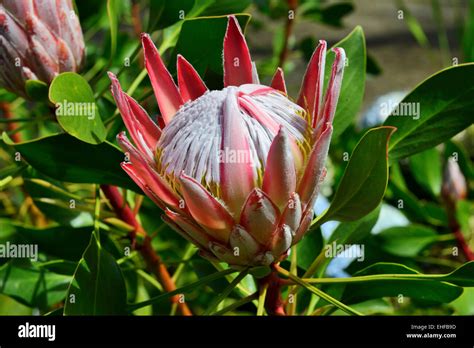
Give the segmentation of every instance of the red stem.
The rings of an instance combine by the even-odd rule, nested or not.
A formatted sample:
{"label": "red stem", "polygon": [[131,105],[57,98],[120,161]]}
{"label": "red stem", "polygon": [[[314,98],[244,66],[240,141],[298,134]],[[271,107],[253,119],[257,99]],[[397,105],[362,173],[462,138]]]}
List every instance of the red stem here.
{"label": "red stem", "polygon": [[[280,53],[278,66],[282,68],[288,56],[289,51],[288,49],[289,39],[292,33],[294,24],[293,25],[294,19],[295,18],[290,18],[289,14],[288,12],[287,22],[286,20],[285,29],[285,33],[283,47],[281,52]],[[293,11],[295,15],[296,11],[298,4],[298,0],[287,0],[288,8],[289,11]]]}
{"label": "red stem", "polygon": [[[7,125],[7,129],[12,132],[10,135],[11,139],[16,143],[21,142],[20,134],[18,132],[14,132],[18,127],[17,123],[12,122],[8,122]],[[9,103],[5,102],[1,102],[0,105],[0,109],[2,116],[6,119],[11,119],[14,117],[13,116],[11,112]]]}
{"label": "red stem", "polygon": [[471,249],[467,243],[461,230],[460,227],[456,221],[456,225],[451,227],[451,228],[459,246],[462,250],[465,256],[468,261],[474,261],[474,253]]}
{"label": "red stem", "polygon": [[[135,238],[137,234],[143,237],[143,244],[138,248],[147,265],[153,272],[156,277],[165,290],[169,292],[176,290],[176,286],[161,258],[157,255],[152,246],[150,237],[136,219],[132,211],[125,201],[116,186],[101,185],[102,190],[112,206],[117,216],[125,222],[136,228],[130,235],[133,247],[135,243]],[[177,303],[178,307],[183,315],[188,316],[193,315],[186,303],[180,301],[177,295],[171,298],[171,303]]]}
{"label": "red stem", "polygon": [[265,300],[265,308],[269,315],[281,316],[285,316],[286,314],[284,307],[284,302],[281,295],[281,291],[282,281],[276,272],[272,271],[268,276],[260,280],[260,286],[268,285],[267,293]]}
{"label": "red stem", "polygon": [[451,230],[454,235],[458,245],[462,249],[463,253],[468,261],[474,261],[474,252],[472,251],[464,237],[459,224],[456,217],[456,202],[449,202],[449,200],[446,204],[446,209],[448,217],[449,226]]}

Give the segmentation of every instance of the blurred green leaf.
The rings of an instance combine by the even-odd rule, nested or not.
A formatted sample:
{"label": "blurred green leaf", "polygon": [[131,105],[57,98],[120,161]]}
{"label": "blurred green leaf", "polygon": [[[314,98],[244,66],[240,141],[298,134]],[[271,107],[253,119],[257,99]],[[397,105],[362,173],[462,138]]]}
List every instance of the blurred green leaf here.
{"label": "blurred green leaf", "polygon": [[50,86],[49,93],[49,98],[56,106],[56,113],[57,119],[62,128],[67,132],[78,139],[91,144],[98,144],[104,141],[107,133],[100,117],[93,93],[92,89],[84,78],[77,74],[72,72],[66,72],[55,77]]}
{"label": "blurred green leaf", "polygon": [[16,301],[12,298],[4,295],[0,295],[0,315],[5,316],[32,315],[32,308],[27,307]]}
{"label": "blurred green leaf", "polygon": [[445,143],[444,157],[446,162],[449,157],[453,157],[458,163],[460,167],[462,172],[466,177],[466,178],[474,180],[474,169],[472,163],[466,150],[461,143],[455,142],[451,140]]}
{"label": "blurred green leaf", "polygon": [[413,155],[410,159],[411,172],[418,184],[422,187],[434,197],[438,197],[441,189],[442,177],[442,166],[439,152],[434,148],[432,148]]}
{"label": "blurred green leaf", "polygon": [[[357,26],[349,35],[332,47],[340,47],[344,48],[348,60],[344,72],[341,90],[333,123],[334,128],[333,139],[337,139],[349,125],[353,123],[355,117],[359,111],[364,94],[366,73],[366,49],[364,33],[361,27]],[[328,51],[325,69],[325,85],[327,86],[328,81],[331,74],[331,69],[335,56],[333,52]]]}
{"label": "blurred green leaf", "polygon": [[[414,278],[412,279],[394,279],[376,280],[357,283],[347,284],[342,299],[344,303],[355,303],[375,298],[388,297],[399,297],[399,296],[422,300],[435,303],[447,303],[452,301],[462,294],[463,289],[455,285],[445,283],[440,280],[427,280]],[[377,263],[366,268],[354,274],[354,277],[361,276],[391,274],[417,274],[418,272],[401,264],[389,263]]]}
{"label": "blurred green leaf", "polygon": [[380,127],[369,130],[361,139],[354,150],[330,206],[325,213],[318,217],[317,222],[321,224],[329,220],[352,221],[356,220],[366,215],[378,206],[384,195],[387,186],[388,176],[387,145],[390,138],[395,129],[391,127]]}
{"label": "blurred green leaf", "polygon": [[40,172],[52,178],[68,182],[110,184],[115,185],[133,190],[140,193],[141,191],[126,174],[119,165],[124,159],[124,155],[118,148],[107,142],[102,143],[98,145],[92,145],[81,141],[67,134],[61,134],[55,135],[20,143],[15,143],[8,137],[6,133],[3,133],[3,140],[6,144],[14,147],[31,166]]}
{"label": "blurred green leaf", "polygon": [[320,3],[316,3],[308,2],[309,6],[302,5],[300,10],[301,14],[304,18],[339,28],[343,27],[342,19],[347,15],[354,11],[354,5],[350,2],[341,2],[333,4],[323,5],[323,7]]}
{"label": "blurred green leaf", "polygon": [[449,274],[437,276],[438,280],[446,281],[459,286],[470,287],[474,287],[474,261],[471,261],[464,264]]}
{"label": "blurred green leaf", "polygon": [[391,254],[403,257],[415,257],[425,248],[429,245],[438,240],[438,235],[436,231],[428,227],[420,225],[410,225],[406,226],[394,227],[381,231],[376,237],[382,248]]}
{"label": "blurred green leaf", "polygon": [[119,17],[119,2],[116,0],[107,0],[107,13],[109,21],[110,37],[110,57],[109,62],[111,62],[116,54],[117,46],[118,23]]}
{"label": "blurred green leaf", "polygon": [[462,295],[455,300],[450,304],[455,310],[455,315],[474,315],[474,288],[466,288],[468,289],[464,289],[464,291]]}
{"label": "blurred green leaf", "polygon": [[7,263],[0,267],[0,293],[10,296],[21,303],[30,307],[38,307],[41,309],[46,309],[64,299],[71,277],[63,275],[55,274],[46,270],[32,266],[31,264],[19,262],[18,259]]}
{"label": "blurred green leaf", "polygon": [[153,26],[148,30],[151,31],[155,29],[162,29],[170,26],[179,21],[184,19],[188,14],[195,4],[195,0],[150,0],[150,18],[152,23],[149,23]]}
{"label": "blurred green leaf", "polygon": [[355,221],[341,223],[334,231],[326,244],[329,244],[333,242],[337,242],[339,244],[354,244],[359,242],[363,240],[370,235],[373,227],[376,223],[379,217],[380,207],[375,209],[367,215]]}
{"label": "blurred green leaf", "polygon": [[101,247],[100,243],[95,234],[93,232],[89,245],[84,253],[83,257],[79,263],[70,286],[64,308],[64,315],[118,315],[126,313],[126,300],[127,296],[125,282],[124,278],[119,266],[111,255]]}
{"label": "blurred green leaf", "polygon": [[367,53],[366,69],[366,73],[369,74],[376,76],[380,75],[382,73],[382,69],[380,65],[377,61],[374,56],[369,53]]}
{"label": "blurred green leaf", "polygon": [[61,182],[43,176],[35,170],[30,167],[28,171],[23,176],[25,190],[33,199],[34,203],[45,216],[63,225],[70,225],[77,224],[83,221],[88,222],[92,224],[92,215],[84,210],[93,208],[84,203],[82,197],[70,194]]}
{"label": "blurred green leaf", "polygon": [[77,228],[66,226],[59,226],[44,228],[38,228],[23,226],[15,224],[14,227],[24,243],[37,245],[40,251],[59,258],[69,260],[79,260],[81,257],[89,242],[93,228],[92,226]]}
{"label": "blurred green leaf", "polygon": [[249,7],[252,2],[251,0],[241,0],[237,1],[233,0],[214,0],[212,4],[205,9],[201,14],[201,16],[215,16],[224,15],[228,14],[241,13],[248,7]]}
{"label": "blurred green leaf", "polygon": [[[389,147],[391,161],[412,155],[442,143],[469,126],[474,123],[474,85],[470,82],[474,80],[474,64],[464,64],[444,69],[433,75],[421,83],[407,96],[403,100],[396,109],[398,114],[404,114],[395,116],[393,112],[383,125],[397,127],[398,130],[391,139]],[[419,110],[419,116],[412,111]]]}
{"label": "blurred green leaf", "polygon": [[467,17],[465,21],[464,31],[462,38],[462,44],[464,55],[465,61],[474,61],[474,1],[470,0],[468,2]]}
{"label": "blurred green leaf", "polygon": [[422,26],[415,16],[411,12],[405,4],[403,0],[398,0],[397,3],[398,11],[403,11],[398,13],[398,18],[404,19],[409,30],[419,45],[425,48],[429,47],[429,41],[424,31]]}
{"label": "blurred green leaf", "polygon": [[46,102],[48,101],[48,86],[45,82],[38,80],[27,80],[25,84],[25,89],[27,94],[32,100]]}
{"label": "blurred green leaf", "polygon": [[310,266],[314,260],[320,253],[323,247],[323,238],[320,229],[318,229],[307,233],[300,242],[296,245],[297,248],[298,266],[305,270],[307,270]]}

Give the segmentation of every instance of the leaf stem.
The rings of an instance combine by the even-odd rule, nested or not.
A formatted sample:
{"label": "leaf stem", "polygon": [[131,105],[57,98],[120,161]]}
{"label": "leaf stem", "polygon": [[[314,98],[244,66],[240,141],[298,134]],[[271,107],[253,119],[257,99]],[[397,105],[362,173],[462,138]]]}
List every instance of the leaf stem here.
{"label": "leaf stem", "polygon": [[257,316],[261,316],[264,314],[265,304],[266,297],[269,284],[267,283],[265,283],[260,286],[259,293],[258,301]]}
{"label": "leaf stem", "polygon": [[221,302],[230,295],[230,294],[237,286],[248,273],[248,269],[244,269],[246,270],[241,271],[238,276],[233,279],[233,280],[211,303],[205,312],[204,315],[210,315]]}
{"label": "leaf stem", "polygon": [[230,269],[226,269],[226,270],[212,274],[202,278],[195,282],[187,285],[180,288],[151,298],[145,301],[139,303],[133,304],[128,307],[129,311],[133,312],[137,309],[168,299],[176,295],[183,294],[194,290],[217,279],[221,278],[229,274],[237,272],[236,270]]}
{"label": "leaf stem", "polygon": [[363,316],[363,314],[359,312],[348,306],[336,299],[319,289],[311,285],[304,280],[292,274],[279,266],[276,266],[276,270],[281,274],[287,277],[292,280],[296,283],[304,287],[319,297],[339,308],[345,312],[352,315]]}
{"label": "leaf stem", "polygon": [[213,316],[219,316],[231,311],[232,311],[241,306],[245,304],[249,303],[258,298],[259,294],[256,292],[255,293],[240,299],[236,301],[230,305],[214,313]]}

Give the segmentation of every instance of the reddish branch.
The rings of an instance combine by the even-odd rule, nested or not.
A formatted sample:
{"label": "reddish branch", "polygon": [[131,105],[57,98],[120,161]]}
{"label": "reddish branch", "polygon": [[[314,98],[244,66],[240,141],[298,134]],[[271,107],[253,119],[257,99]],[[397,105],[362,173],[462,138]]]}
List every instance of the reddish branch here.
{"label": "reddish branch", "polygon": [[[278,66],[282,68],[288,56],[289,52],[288,46],[290,37],[292,33],[294,25],[294,18],[298,4],[298,0],[287,0],[288,8],[288,15],[287,20],[285,26],[285,31],[283,47],[280,53],[279,58],[279,62]],[[291,16],[289,15],[291,10]]]}
{"label": "reddish branch", "polygon": [[458,245],[461,249],[463,253],[468,261],[474,261],[474,253],[469,246],[461,230],[461,228],[456,218],[455,213],[455,207],[451,204],[447,204],[447,215],[448,213],[449,226],[456,239]]}
{"label": "reddish branch", "polygon": [[[16,133],[15,131],[18,127],[16,123],[12,122],[7,122],[7,127],[8,131],[13,132],[9,135],[15,143],[20,142],[20,135],[17,131]],[[13,116],[11,112],[9,103],[3,102],[0,103],[0,108],[1,116],[6,119],[8,120],[13,118]]]}
{"label": "reddish branch", "polygon": [[284,307],[284,302],[281,295],[281,291],[282,281],[276,272],[272,271],[267,277],[261,279],[260,286],[268,285],[267,293],[265,300],[265,308],[270,316],[271,315],[282,316],[286,315]]}
{"label": "reddish branch", "polygon": [[[117,216],[125,222],[135,228],[135,230],[131,232],[130,236],[133,246],[137,234],[143,237],[143,244],[136,249],[139,250],[147,265],[157,278],[160,283],[167,292],[176,290],[176,286],[163,262],[153,249],[150,236],[145,232],[143,228],[136,219],[136,218],[129,206],[127,205],[119,191],[116,187],[107,185],[101,185],[101,188],[114,210]],[[179,309],[183,315],[189,316],[193,314],[184,302],[180,302],[178,295],[171,298],[172,303],[177,303]]]}

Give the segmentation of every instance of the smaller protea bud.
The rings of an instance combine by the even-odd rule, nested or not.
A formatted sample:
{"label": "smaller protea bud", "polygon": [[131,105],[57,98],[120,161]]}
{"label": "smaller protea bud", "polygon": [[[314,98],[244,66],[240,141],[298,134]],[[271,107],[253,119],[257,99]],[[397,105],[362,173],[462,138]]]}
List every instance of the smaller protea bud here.
{"label": "smaller protea bud", "polygon": [[442,188],[442,195],[445,201],[449,204],[454,204],[458,201],[466,198],[467,194],[467,186],[465,178],[461,171],[457,161],[456,162],[453,158],[449,158],[446,164],[443,181]]}
{"label": "smaller protea bud", "polygon": [[83,63],[84,53],[84,42],[81,27],[77,16],[73,9],[71,0],[56,1],[52,0],[0,0],[0,85],[12,92],[26,97],[25,84],[26,80],[40,80],[49,84],[58,73],[70,71],[77,72]]}

